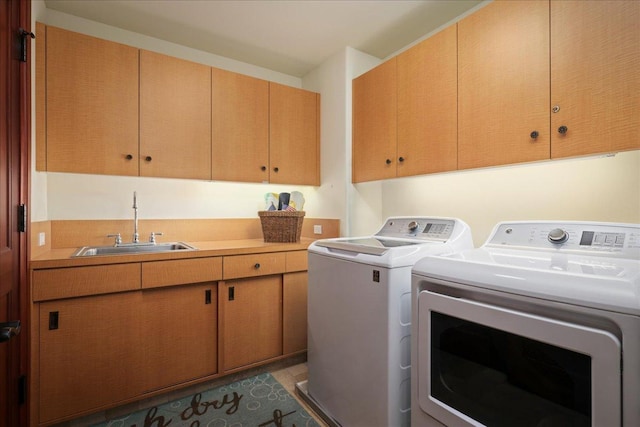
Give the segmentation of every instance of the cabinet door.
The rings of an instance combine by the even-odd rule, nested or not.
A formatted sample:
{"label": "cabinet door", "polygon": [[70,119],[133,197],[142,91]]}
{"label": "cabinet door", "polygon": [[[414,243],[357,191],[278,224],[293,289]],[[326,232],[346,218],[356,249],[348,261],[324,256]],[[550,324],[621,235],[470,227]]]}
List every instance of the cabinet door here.
{"label": "cabinet door", "polygon": [[352,140],[352,155],[353,159],[352,180],[355,183],[396,177],[397,131],[397,89],[396,58],[393,58],[353,80],[352,85]]}
{"label": "cabinet door", "polygon": [[269,178],[269,85],[267,81],[219,69],[212,68],[212,179],[219,180],[250,182],[268,182]]}
{"label": "cabinet door", "polygon": [[139,319],[141,296],[139,292],[123,293],[46,302],[39,305],[39,374],[39,422],[43,423],[115,403],[139,395],[142,390],[141,375],[143,365]]}
{"label": "cabinet door", "polygon": [[[640,21],[640,1],[551,1],[551,105],[558,107],[557,112],[551,112],[552,158],[635,149],[640,148],[640,35],[638,28]],[[559,128],[566,127],[566,133],[560,133]]]}
{"label": "cabinet door", "polygon": [[319,152],[319,138],[320,103],[319,94],[270,82],[269,112],[270,156],[270,183],[278,183],[312,185],[320,185]]}
{"label": "cabinet door", "polygon": [[150,391],[215,374],[217,370],[217,284],[213,282],[200,284],[170,287],[143,291],[141,310],[143,320],[141,328],[143,345],[138,348],[146,362],[143,368],[143,388],[145,392]]}
{"label": "cabinet door", "polygon": [[282,355],[282,274],[248,279],[241,279],[223,282],[220,297],[222,366],[225,371],[258,362]]}
{"label": "cabinet door", "polygon": [[458,169],[550,159],[549,69],[549,1],[495,1],[458,22],[458,88],[459,92],[458,111]]}
{"label": "cabinet door", "polygon": [[47,27],[46,50],[46,166],[48,171],[99,174],[138,175],[138,50],[132,47],[52,27]]}
{"label": "cabinet door", "polygon": [[283,275],[283,351],[284,355],[307,350],[307,300],[308,274],[305,270],[304,272],[288,273]]}
{"label": "cabinet door", "polygon": [[400,54],[397,58],[398,107],[397,176],[407,176],[438,172],[456,170],[457,166],[457,43],[456,26],[453,25]]}
{"label": "cabinet door", "polygon": [[211,67],[143,50],[140,53],[140,176],[202,179],[211,180]]}

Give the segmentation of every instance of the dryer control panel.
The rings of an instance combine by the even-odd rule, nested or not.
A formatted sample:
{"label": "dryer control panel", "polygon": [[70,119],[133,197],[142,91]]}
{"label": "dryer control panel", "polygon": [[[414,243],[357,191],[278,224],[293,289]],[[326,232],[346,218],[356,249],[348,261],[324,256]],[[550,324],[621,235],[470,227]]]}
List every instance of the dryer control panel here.
{"label": "dryer control panel", "polygon": [[636,259],[640,256],[640,225],[629,224],[581,222],[505,222],[497,225],[485,245],[498,246],[512,246],[534,248],[554,249],[562,251],[587,251],[594,254],[598,252]]}

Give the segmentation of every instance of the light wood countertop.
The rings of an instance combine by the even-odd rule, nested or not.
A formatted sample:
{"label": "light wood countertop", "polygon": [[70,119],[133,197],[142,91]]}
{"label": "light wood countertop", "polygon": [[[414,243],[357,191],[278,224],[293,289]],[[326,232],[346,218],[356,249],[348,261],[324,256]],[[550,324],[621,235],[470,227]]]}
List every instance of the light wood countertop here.
{"label": "light wood countertop", "polygon": [[183,241],[199,250],[192,251],[181,251],[154,253],[149,253],[76,257],[71,256],[80,248],[62,248],[49,250],[31,259],[30,266],[31,270],[39,269],[114,264],[163,260],[196,258],[260,253],[305,250],[315,239],[303,237],[298,243],[267,243],[260,239],[247,239],[212,241]]}

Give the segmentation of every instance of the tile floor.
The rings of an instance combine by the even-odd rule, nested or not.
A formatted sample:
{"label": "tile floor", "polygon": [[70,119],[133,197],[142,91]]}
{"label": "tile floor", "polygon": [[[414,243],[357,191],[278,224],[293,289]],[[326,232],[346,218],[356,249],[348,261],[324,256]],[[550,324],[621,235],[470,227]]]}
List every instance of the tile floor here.
{"label": "tile floor", "polygon": [[327,427],[326,423],[312,411],[310,407],[297,396],[295,389],[296,383],[307,379],[307,372],[306,357],[289,359],[266,366],[255,368],[208,382],[185,388],[147,399],[118,407],[74,420],[57,424],[53,427],[84,427],[103,422],[107,419],[114,418],[149,407],[163,404],[180,398],[184,396],[207,390],[267,371],[271,373],[300,404],[311,414],[321,427]]}
{"label": "tile floor", "polygon": [[313,411],[303,400],[299,398],[295,390],[295,384],[299,382],[307,379],[307,363],[302,363],[295,365],[280,370],[271,372],[272,376],[281,383],[290,394],[296,398],[296,399],[318,423],[322,427],[327,427],[327,424],[316,414]]}

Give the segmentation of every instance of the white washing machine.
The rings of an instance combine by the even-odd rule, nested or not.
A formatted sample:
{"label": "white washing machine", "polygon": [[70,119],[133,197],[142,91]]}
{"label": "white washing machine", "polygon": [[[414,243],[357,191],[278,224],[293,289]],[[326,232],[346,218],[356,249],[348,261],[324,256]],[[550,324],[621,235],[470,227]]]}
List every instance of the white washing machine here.
{"label": "white washing machine", "polygon": [[412,427],[435,426],[514,426],[525,427],[584,426],[640,427],[640,224],[546,222],[507,222],[498,224],[483,247],[445,256],[429,256],[415,264],[412,277]]}
{"label": "white washing machine", "polygon": [[376,235],[357,238],[341,238],[316,241],[309,247],[308,314],[308,380],[298,385],[297,391],[322,415],[329,424],[349,427],[408,426],[410,422],[410,374],[411,268],[417,260],[429,254],[453,252],[473,247],[470,229],[463,221],[449,218],[409,217],[388,218]]}

